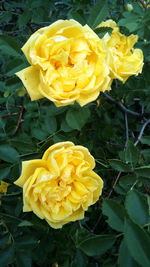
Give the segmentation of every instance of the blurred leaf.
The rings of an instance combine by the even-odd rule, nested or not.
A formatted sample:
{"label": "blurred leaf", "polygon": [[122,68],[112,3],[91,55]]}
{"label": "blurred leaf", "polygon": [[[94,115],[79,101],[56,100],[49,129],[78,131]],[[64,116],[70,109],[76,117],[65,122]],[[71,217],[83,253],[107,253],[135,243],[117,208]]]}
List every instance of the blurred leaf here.
{"label": "blurred leaf", "polygon": [[66,120],[62,120],[61,126],[61,130],[65,132],[69,132],[73,130],[72,129],[67,123]]}
{"label": "blurred leaf", "polygon": [[102,210],[104,215],[105,215],[109,218],[108,219],[107,221],[110,226],[111,227],[115,230],[121,232],[125,231],[124,230],[124,221],[126,214],[126,212],[123,206],[114,200],[109,200],[105,199],[103,202]]}
{"label": "blurred leaf", "polygon": [[140,139],[142,140],[140,140],[142,144],[150,145],[150,136],[145,136]]}
{"label": "blurred leaf", "polygon": [[90,15],[88,19],[87,23],[90,27],[94,28],[101,23],[104,18],[106,18],[109,13],[107,0],[98,0],[94,7],[92,7],[90,11]]}
{"label": "blurred leaf", "polygon": [[1,234],[0,243],[0,247],[2,247],[6,245],[8,243],[9,239],[9,235],[7,234],[6,233],[3,237]]}
{"label": "blurred leaf", "polygon": [[88,108],[82,108],[84,109],[76,110],[72,109],[68,110],[67,114],[66,115],[66,120],[68,124],[72,129],[76,129],[80,131],[83,126],[84,126],[88,119],[90,115],[90,112]]}
{"label": "blurred leaf", "polygon": [[129,252],[128,248],[127,248],[125,240],[123,239],[120,246],[119,251],[118,263],[120,267],[140,267],[140,266],[132,257]]}
{"label": "blurred leaf", "polygon": [[47,117],[47,119],[46,117],[44,121],[43,119],[42,125],[41,123],[43,131],[47,131],[49,135],[50,134],[54,134],[52,133],[56,132],[57,128],[57,122],[55,117]]}
{"label": "blurred leaf", "polygon": [[41,127],[36,127],[38,128],[35,127],[33,128],[32,129],[32,136],[41,141],[47,137],[48,136],[47,132],[43,131],[44,130],[39,128]]}
{"label": "blurred leaf", "polygon": [[122,161],[117,159],[111,159],[110,161],[109,159],[109,164],[110,164],[112,168],[120,172],[127,172],[131,171],[131,167],[129,165]]}
{"label": "blurred leaf", "polygon": [[31,18],[31,14],[32,14],[31,10],[28,10],[28,9],[24,11],[22,15],[21,13],[19,16],[18,23],[19,28],[24,27],[25,27],[27,23],[28,23]]}
{"label": "blurred leaf", "polygon": [[17,161],[19,161],[19,154],[15,149],[8,145],[0,145],[0,159],[7,162],[13,163]]}
{"label": "blurred leaf", "polygon": [[112,28],[108,27],[98,27],[100,28],[95,28],[94,31],[97,35],[101,38],[107,33],[111,34],[112,32]]}
{"label": "blurred leaf", "polygon": [[112,247],[116,240],[116,236],[112,235],[93,235],[93,238],[92,236],[84,240],[78,244],[78,248],[80,248],[86,255],[91,256],[95,256],[95,255],[99,256],[103,254]]}
{"label": "blurred leaf", "polygon": [[7,266],[13,259],[14,253],[14,246],[12,245],[10,245],[8,246],[1,251],[0,252],[0,266],[5,267],[3,266]]}
{"label": "blurred leaf", "polygon": [[27,68],[27,64],[23,61],[25,60],[19,58],[19,59],[16,58],[15,60],[9,61],[7,65],[6,66],[6,75],[9,76],[15,75],[15,73],[25,68],[26,66]]}
{"label": "blurred leaf", "polygon": [[0,22],[2,23],[6,22],[5,23],[10,21],[12,17],[12,13],[8,11],[1,11]]}
{"label": "blurred leaf", "polygon": [[18,224],[19,227],[30,226],[34,225],[29,221],[25,220]]}
{"label": "blurred leaf", "polygon": [[2,180],[6,178],[8,178],[8,176],[10,172],[10,168],[8,167],[6,168],[4,168],[0,169],[0,180]]}
{"label": "blurred leaf", "polygon": [[137,223],[141,225],[143,225],[147,224],[150,220],[147,197],[143,194],[139,193],[138,191],[133,189],[129,191],[126,197],[125,204],[126,209],[131,219]]}
{"label": "blurred leaf", "polygon": [[119,25],[121,26],[125,26],[129,31],[130,32],[132,32],[138,29],[138,22],[133,22],[133,18],[130,23],[129,21],[128,23],[129,19],[128,18],[126,19],[122,19],[119,21]]}
{"label": "blurred leaf", "polygon": [[32,249],[36,246],[38,241],[36,237],[35,239],[35,236],[26,234],[26,235],[19,237],[16,242],[16,248],[20,250],[21,249],[25,249],[29,248],[27,249]]}
{"label": "blurred leaf", "polygon": [[146,165],[148,166],[142,166],[135,169],[135,172],[137,175],[145,177],[150,178],[150,165]]}
{"label": "blurred leaf", "polygon": [[86,22],[83,17],[83,16],[80,15],[78,11],[74,11],[72,10],[70,11],[69,11],[68,15],[68,19],[73,19],[79,22],[80,24],[84,26],[86,23]]}
{"label": "blurred leaf", "polygon": [[150,248],[150,237],[146,231],[144,230],[139,226],[128,219],[126,222],[125,227],[125,240],[128,248],[131,255],[140,265],[145,267],[149,267],[150,259],[149,246]]}
{"label": "blurred leaf", "polygon": [[127,144],[125,151],[124,151],[120,153],[122,157],[120,158],[123,160],[126,162],[128,162],[132,164],[130,165],[136,164],[138,162],[139,156],[139,151],[137,147],[135,146],[134,145],[130,140]]}
{"label": "blurred leaf", "polygon": [[16,57],[20,57],[22,53],[19,44],[18,46],[18,42],[13,37],[4,35],[0,35],[0,46],[2,53],[4,53],[8,55]]}
{"label": "blurred leaf", "polygon": [[130,175],[121,176],[119,180],[119,184],[125,191],[126,194],[128,190],[129,191],[134,183],[138,180],[137,179],[136,175],[132,174],[128,174]]}
{"label": "blurred leaf", "polygon": [[88,262],[88,259],[85,255],[81,250],[77,249],[76,254],[74,258],[74,260],[72,264],[72,267],[77,267],[75,266],[82,267],[86,267]]}
{"label": "blurred leaf", "polygon": [[18,250],[16,253],[16,257],[17,267],[31,267],[32,265],[32,258],[31,258],[32,256],[30,251],[26,252],[28,251],[25,252],[25,251]]}

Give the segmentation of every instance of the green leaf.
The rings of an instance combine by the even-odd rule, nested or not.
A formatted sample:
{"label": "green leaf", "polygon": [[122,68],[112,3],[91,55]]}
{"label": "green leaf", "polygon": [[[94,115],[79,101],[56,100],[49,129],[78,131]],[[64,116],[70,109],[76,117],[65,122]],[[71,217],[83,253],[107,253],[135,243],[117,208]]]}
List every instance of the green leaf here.
{"label": "green leaf", "polygon": [[10,21],[12,17],[13,14],[9,11],[1,11],[0,22],[2,23],[6,22],[5,23]]}
{"label": "green leaf", "polygon": [[130,254],[126,244],[125,240],[123,239],[120,246],[119,250],[118,265],[121,267],[140,267],[140,265],[134,260]]}
{"label": "green leaf", "polygon": [[125,224],[125,238],[127,246],[131,255],[141,266],[145,267],[149,267],[150,261],[150,255],[149,251],[150,245],[150,237],[145,230],[144,230],[139,226],[128,219]]}
{"label": "green leaf", "polygon": [[130,190],[130,189],[137,180],[137,176],[133,174],[131,176],[131,174],[129,175],[121,176],[119,180],[119,184],[126,192]]}
{"label": "green leaf", "polygon": [[111,34],[112,32],[112,28],[110,27],[100,27],[95,29],[94,28],[94,32],[101,38],[107,33]]}
{"label": "green leaf", "polygon": [[24,27],[25,27],[27,23],[28,23],[31,18],[31,13],[32,15],[31,11],[27,9],[28,10],[25,10],[23,14],[19,15],[18,24],[19,28]]}
{"label": "green leaf", "polygon": [[15,149],[8,145],[0,145],[0,159],[7,162],[13,163],[19,161],[19,154]]}
{"label": "green leaf", "polygon": [[16,42],[15,38],[14,38],[10,36],[0,35],[0,47],[2,52],[0,53],[4,53],[8,55],[16,57],[20,57],[22,53],[21,54],[21,50],[18,44],[18,42]]}
{"label": "green leaf", "polygon": [[103,201],[102,210],[103,214],[107,216],[108,218],[107,223],[115,230],[121,232],[123,232],[124,228],[124,221],[126,214],[126,212],[123,206],[116,201],[114,200],[107,200],[107,199]]}
{"label": "green leaf", "polygon": [[23,252],[25,251],[18,250],[16,253],[16,255],[17,267],[31,267],[32,265],[32,259],[31,252],[29,251]]}
{"label": "green leaf", "polygon": [[26,234],[26,235],[19,237],[18,238],[16,242],[16,248],[19,249],[24,249],[28,248],[28,249],[30,248],[31,249],[35,247],[35,244],[36,246],[38,242],[36,238],[32,235],[30,235]]}
{"label": "green leaf", "polygon": [[101,23],[104,18],[106,18],[109,13],[108,4],[107,0],[98,0],[95,6],[91,8],[90,13],[90,15],[88,19],[87,23],[90,27],[94,28]]}
{"label": "green leaf", "polygon": [[150,149],[143,149],[142,151],[141,149],[141,154],[144,158],[146,160],[147,164],[150,162]]}
{"label": "green leaf", "polygon": [[132,16],[129,20],[129,18],[121,19],[118,24],[119,26],[123,26],[127,28],[129,31],[129,32],[133,32],[133,31],[137,30],[138,26],[139,26],[138,22],[133,21],[133,20]]}
{"label": "green leaf", "polygon": [[4,248],[4,249],[0,251],[0,266],[2,267],[6,266],[13,260],[14,252],[14,246],[12,245],[10,245]]}
{"label": "green leaf", "polygon": [[81,250],[77,249],[76,252],[73,262],[71,266],[74,267],[78,266],[79,267],[86,267],[88,262],[88,258],[86,256]]}
{"label": "green leaf", "polygon": [[18,59],[16,58],[15,60],[9,61],[6,67],[6,74],[7,76],[11,76],[15,74],[17,72],[25,68],[26,66],[27,68],[27,65],[22,58],[18,58]]}
{"label": "green leaf", "polygon": [[83,17],[83,16],[80,15],[78,11],[70,10],[72,11],[69,11],[68,15],[68,19],[73,19],[77,21],[83,25],[87,24],[86,23],[86,22]]}
{"label": "green leaf", "polygon": [[41,122],[42,129],[43,131],[47,131],[49,135],[50,134],[54,134],[52,133],[56,132],[57,128],[57,122],[55,117],[48,117],[44,119],[43,122],[42,124]]}
{"label": "green leaf", "polygon": [[133,189],[129,191],[126,197],[125,204],[126,209],[128,213],[128,214],[132,220],[141,225],[144,225],[148,223],[150,219],[149,215],[148,204],[147,197],[143,194],[139,193],[138,191]]}
{"label": "green leaf", "polygon": [[135,172],[138,176],[142,176],[148,178],[150,178],[150,165],[146,165],[148,166],[143,166],[136,168],[135,167]]}
{"label": "green leaf", "polygon": [[78,244],[78,248],[80,248],[86,255],[91,256],[99,256],[103,254],[107,251],[112,247],[116,240],[116,236],[112,235],[93,235],[93,238],[92,236],[84,240]]}
{"label": "green leaf", "polygon": [[112,168],[120,172],[127,172],[131,171],[131,169],[130,165],[129,165],[122,161],[117,159],[111,159],[110,161],[109,159],[109,164],[110,164]]}
{"label": "green leaf", "polygon": [[73,129],[82,130],[80,129],[84,126],[88,119],[90,115],[90,112],[88,108],[83,108],[79,110],[72,109],[68,110],[68,111],[66,115],[66,120],[69,126]]}
{"label": "green leaf", "polygon": [[19,227],[30,226],[34,225],[29,221],[25,220],[18,224]]}
{"label": "green leaf", "polygon": [[8,177],[9,174],[11,169],[9,167],[7,168],[1,168],[0,171],[0,180],[2,180]]}
{"label": "green leaf", "polygon": [[140,139],[142,140],[140,140],[142,144],[145,144],[150,146],[150,136],[145,136]]}
{"label": "green leaf", "polygon": [[61,126],[61,130],[65,132],[71,132],[73,130],[67,123],[65,118],[64,120],[62,120]]}
{"label": "green leaf", "polygon": [[127,162],[131,163],[132,165],[137,163],[139,158],[139,151],[137,147],[135,146],[134,145],[131,141],[129,141],[126,148],[124,152],[124,161]]}
{"label": "green leaf", "polygon": [[47,137],[48,135],[48,133],[37,127],[38,128],[35,127],[31,129],[32,136],[41,141]]}
{"label": "green leaf", "polygon": [[9,239],[9,235],[7,234],[6,233],[3,237],[1,234],[0,242],[0,246],[1,248],[8,243]]}

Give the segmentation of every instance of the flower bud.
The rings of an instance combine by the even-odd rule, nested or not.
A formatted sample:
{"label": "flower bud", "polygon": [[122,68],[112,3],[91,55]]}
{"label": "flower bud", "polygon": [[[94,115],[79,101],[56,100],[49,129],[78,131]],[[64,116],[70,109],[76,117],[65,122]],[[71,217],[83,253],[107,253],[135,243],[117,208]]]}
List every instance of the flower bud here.
{"label": "flower bud", "polygon": [[132,4],[129,4],[129,3],[125,5],[125,9],[130,12],[134,9],[133,8]]}

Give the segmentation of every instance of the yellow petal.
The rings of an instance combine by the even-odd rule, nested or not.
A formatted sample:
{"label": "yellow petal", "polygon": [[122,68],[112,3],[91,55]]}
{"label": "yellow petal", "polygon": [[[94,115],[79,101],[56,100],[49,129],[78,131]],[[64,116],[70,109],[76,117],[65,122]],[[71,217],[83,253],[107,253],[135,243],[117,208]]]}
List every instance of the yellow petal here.
{"label": "yellow petal", "polygon": [[22,162],[22,170],[21,175],[14,183],[19,186],[22,187],[23,187],[24,184],[28,179],[32,174],[33,176],[34,171],[38,168],[40,167],[47,168],[47,163],[43,160],[39,159],[35,159],[35,160],[26,161]]}
{"label": "yellow petal", "polygon": [[113,29],[119,29],[119,28],[116,23],[116,22],[111,19],[104,21],[99,24],[96,28],[105,27],[109,27]]}
{"label": "yellow petal", "polygon": [[32,66],[30,66],[16,73],[16,74],[22,81],[30,96],[31,100],[37,100],[44,97],[38,90],[40,82],[39,70]]}
{"label": "yellow petal", "polygon": [[62,148],[65,147],[63,148],[68,148],[74,146],[74,143],[67,141],[69,142],[59,142],[49,147],[45,152],[42,158],[42,159],[46,161],[47,160],[48,160],[49,155],[52,151],[57,149],[57,150]]}
{"label": "yellow petal", "polygon": [[78,97],[77,101],[80,105],[81,107],[95,100],[96,100],[99,95],[99,90],[94,91],[96,92],[85,94],[81,94],[79,98]]}

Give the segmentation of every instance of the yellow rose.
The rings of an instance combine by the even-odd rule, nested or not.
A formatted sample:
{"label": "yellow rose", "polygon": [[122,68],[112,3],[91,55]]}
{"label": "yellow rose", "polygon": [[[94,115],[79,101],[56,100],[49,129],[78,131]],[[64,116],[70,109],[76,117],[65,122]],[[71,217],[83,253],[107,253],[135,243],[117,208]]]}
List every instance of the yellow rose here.
{"label": "yellow rose", "polygon": [[23,200],[24,204],[23,211],[26,212],[32,211],[39,217],[46,220],[52,228],[60,228],[65,224],[71,221],[75,221],[84,218],[84,213],[88,208],[88,207],[96,202],[101,194],[103,185],[103,181],[93,170],[95,163],[94,159],[89,152],[88,149],[82,146],[76,146],[71,142],[60,142],[48,148],[41,159],[37,159],[23,162],[21,177],[14,183],[23,188]]}
{"label": "yellow rose", "polygon": [[[120,80],[124,83],[129,77],[133,75],[137,75],[142,72],[143,62],[143,54],[141,49],[135,49],[133,48],[138,39],[138,36],[136,35],[125,36],[119,32],[119,27],[115,26],[115,23],[114,25],[112,35],[106,34],[103,38],[107,46],[108,50],[110,54],[110,59],[109,63],[110,71],[110,75],[112,79],[116,79],[116,78]],[[107,22],[104,23],[107,25]]]}
{"label": "yellow rose", "polygon": [[2,181],[0,181],[0,193],[6,193],[7,191],[7,189],[9,185],[9,183]]}
{"label": "yellow rose", "polygon": [[109,68],[107,62],[108,59],[104,43],[94,32],[88,25],[83,26],[74,20],[60,20],[47,27],[41,28],[33,34],[31,36],[22,49],[31,66],[30,66],[15,74],[21,79],[29,94],[32,100],[36,100],[45,97],[51,100],[58,106],[63,106],[73,104],[75,100],[82,106],[96,99],[101,91],[110,90],[111,80],[109,76]]}

